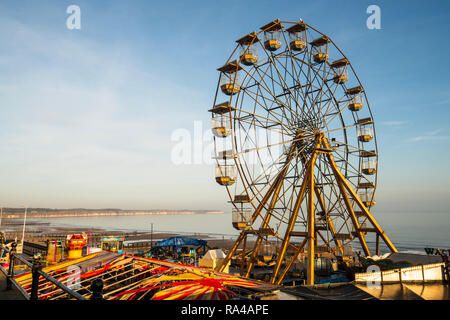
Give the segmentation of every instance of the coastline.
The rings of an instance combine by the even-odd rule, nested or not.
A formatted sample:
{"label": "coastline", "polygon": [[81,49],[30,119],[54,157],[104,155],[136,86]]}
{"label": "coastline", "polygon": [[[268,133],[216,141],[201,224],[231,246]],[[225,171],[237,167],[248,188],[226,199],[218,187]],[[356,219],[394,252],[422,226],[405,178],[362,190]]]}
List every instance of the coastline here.
{"label": "coastline", "polygon": [[[75,234],[84,232],[96,238],[103,236],[125,236],[127,241],[149,241],[152,239],[156,241],[176,236],[195,238],[206,240],[211,248],[219,248],[228,250],[234,245],[235,237],[231,236],[226,237],[223,235],[216,234],[194,233],[163,231],[159,231],[155,230],[153,234],[147,232],[131,231],[111,230],[107,228],[90,228],[62,226],[53,226],[46,222],[30,221],[26,225],[31,229],[26,230],[25,235],[25,241],[29,241],[41,244],[45,244],[45,239],[60,236],[64,239],[67,234]],[[12,218],[12,223],[2,224],[3,228],[5,226],[13,227],[6,232],[7,238],[11,240],[15,238],[20,239],[22,235],[22,223],[18,220]]]}
{"label": "coastline", "polygon": [[[133,210],[111,209],[30,209],[27,213],[27,218],[53,218],[76,217],[88,217],[111,216],[127,216],[150,215],[180,215],[203,214],[217,214],[224,213],[224,211],[214,210]],[[19,219],[24,218],[24,212],[22,208],[19,213],[17,209],[6,209],[3,213],[3,219]]]}

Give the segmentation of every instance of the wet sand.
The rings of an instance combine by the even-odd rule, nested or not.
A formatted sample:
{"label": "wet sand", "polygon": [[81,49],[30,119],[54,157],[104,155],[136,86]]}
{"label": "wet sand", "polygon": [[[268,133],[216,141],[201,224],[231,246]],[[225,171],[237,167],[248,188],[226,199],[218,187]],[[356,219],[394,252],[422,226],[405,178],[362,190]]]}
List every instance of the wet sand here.
{"label": "wet sand", "polygon": [[[93,238],[99,238],[105,236],[125,236],[125,241],[152,241],[156,241],[175,236],[182,236],[206,240],[210,248],[219,248],[227,250],[232,248],[237,237],[233,238],[210,234],[192,233],[162,232],[156,231],[152,234],[148,232],[129,232],[115,231],[97,228],[90,228],[88,231],[86,228],[51,226],[49,222],[43,221],[30,221],[26,223],[25,241],[37,243],[45,243],[46,240],[52,238],[61,238],[67,235],[85,232]],[[16,238],[21,240],[22,236],[23,219],[3,219],[0,231],[6,231],[6,238],[11,240]],[[251,245],[252,241],[248,241],[248,245]]]}

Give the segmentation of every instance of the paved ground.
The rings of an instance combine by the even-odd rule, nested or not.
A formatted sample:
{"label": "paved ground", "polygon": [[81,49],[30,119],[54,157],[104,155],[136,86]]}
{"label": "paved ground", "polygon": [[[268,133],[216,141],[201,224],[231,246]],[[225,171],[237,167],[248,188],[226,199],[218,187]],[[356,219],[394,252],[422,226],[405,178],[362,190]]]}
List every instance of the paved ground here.
{"label": "paved ground", "polygon": [[25,300],[24,298],[19,292],[13,285],[11,290],[6,290],[6,278],[2,271],[1,273],[0,271],[0,300]]}
{"label": "paved ground", "polygon": [[293,288],[284,288],[280,290],[287,295],[279,299],[291,300],[294,296],[300,299],[323,300],[412,300],[450,300],[450,287],[448,284],[436,283],[428,283],[426,284],[384,284],[377,287],[375,286],[370,287],[359,284],[355,285],[351,284],[346,284],[334,286],[319,285],[311,287],[309,286],[300,286]]}
{"label": "paved ground", "polygon": [[340,285],[332,285],[300,286],[293,288],[284,288],[280,290],[287,294],[295,296],[300,297],[307,300],[372,300],[376,299],[376,298],[362,290],[358,288],[352,284],[344,284]]}
{"label": "paved ground", "polygon": [[386,284],[369,286],[358,284],[357,283],[356,287],[366,292],[374,297],[379,300],[423,300],[423,298],[419,295],[409,289],[405,285],[399,284]]}
{"label": "paved ground", "polygon": [[436,283],[427,283],[423,284],[405,283],[401,284],[397,283],[398,284],[384,284],[377,287],[372,285],[372,288],[360,284],[356,285],[359,289],[363,290],[378,299],[383,300],[415,300],[419,299],[428,300],[450,300],[450,287],[448,284]]}

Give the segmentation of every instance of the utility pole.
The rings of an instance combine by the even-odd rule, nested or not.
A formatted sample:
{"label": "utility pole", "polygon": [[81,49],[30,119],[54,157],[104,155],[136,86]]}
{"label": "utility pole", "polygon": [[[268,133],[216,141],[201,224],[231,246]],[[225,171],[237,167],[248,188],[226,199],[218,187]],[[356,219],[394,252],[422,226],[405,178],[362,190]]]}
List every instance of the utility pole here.
{"label": "utility pole", "polygon": [[22,242],[22,253],[23,251],[24,240],[25,232],[26,220],[27,212],[27,208],[28,207],[24,206],[25,210],[24,217],[23,230],[22,235],[22,239],[21,244]]}
{"label": "utility pole", "polygon": [[0,228],[2,224],[3,206],[0,210]]}
{"label": "utility pole", "polygon": [[151,223],[151,249],[153,246],[153,223]]}

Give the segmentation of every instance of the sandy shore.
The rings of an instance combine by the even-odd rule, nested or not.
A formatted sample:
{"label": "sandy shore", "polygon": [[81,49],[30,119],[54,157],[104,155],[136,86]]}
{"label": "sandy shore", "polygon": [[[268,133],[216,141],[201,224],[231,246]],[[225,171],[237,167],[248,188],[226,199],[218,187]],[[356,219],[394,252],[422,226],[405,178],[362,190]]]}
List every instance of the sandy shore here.
{"label": "sandy shore", "polygon": [[[86,232],[94,238],[99,238],[103,236],[125,236],[125,240],[130,241],[160,240],[175,236],[183,236],[205,240],[208,242],[208,246],[212,248],[219,248],[227,250],[231,249],[235,242],[235,238],[225,237],[218,235],[195,233],[189,233],[191,234],[172,232],[161,232],[155,231],[152,235],[148,232],[136,232],[115,231],[97,228],[91,228],[87,231],[86,228],[51,226],[49,222],[41,221],[29,221],[26,226],[25,241],[37,243],[44,243],[46,239],[60,237],[64,237],[69,234]],[[22,219],[3,219],[1,227],[1,231],[6,231],[6,235],[8,239],[21,239],[23,223]]]}

